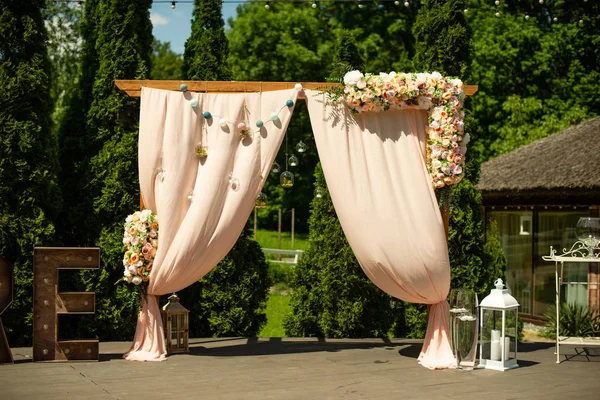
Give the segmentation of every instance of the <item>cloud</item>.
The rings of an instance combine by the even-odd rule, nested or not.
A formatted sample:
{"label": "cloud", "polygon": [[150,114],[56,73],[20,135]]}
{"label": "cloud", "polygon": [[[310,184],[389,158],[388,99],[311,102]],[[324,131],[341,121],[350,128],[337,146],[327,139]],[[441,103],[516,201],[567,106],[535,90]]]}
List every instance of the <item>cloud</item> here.
{"label": "cloud", "polygon": [[151,13],[150,18],[153,25],[153,26],[166,25],[169,23],[170,19],[161,15],[157,13]]}

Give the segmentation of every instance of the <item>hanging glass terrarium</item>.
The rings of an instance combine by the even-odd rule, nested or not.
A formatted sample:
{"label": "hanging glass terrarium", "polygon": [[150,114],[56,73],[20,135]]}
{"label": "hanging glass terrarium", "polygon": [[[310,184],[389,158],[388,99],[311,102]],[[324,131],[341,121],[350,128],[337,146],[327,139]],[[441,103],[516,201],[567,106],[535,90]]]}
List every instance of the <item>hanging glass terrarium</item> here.
{"label": "hanging glass terrarium", "polygon": [[289,165],[293,167],[298,166],[299,162],[298,158],[296,156],[292,155],[293,156],[290,156],[288,161]]}
{"label": "hanging glass terrarium", "polygon": [[275,173],[275,174],[280,172],[281,168],[279,164],[276,162],[274,162],[272,166],[271,172]]}
{"label": "hanging glass terrarium", "polygon": [[294,182],[294,174],[288,171],[284,171],[280,176],[280,182],[281,186],[285,188],[289,188],[293,186]]}
{"label": "hanging glass terrarium", "polygon": [[268,203],[268,198],[266,194],[262,192],[257,196],[256,202],[255,200],[255,207],[261,209],[266,208]]}
{"label": "hanging glass terrarium", "polygon": [[196,156],[200,159],[204,159],[207,157],[208,151],[208,146],[203,146],[202,143],[198,143],[195,147],[195,152]]}
{"label": "hanging glass terrarium", "polygon": [[302,153],[306,152],[307,148],[306,144],[304,144],[301,140],[296,146],[296,150],[298,153]]}

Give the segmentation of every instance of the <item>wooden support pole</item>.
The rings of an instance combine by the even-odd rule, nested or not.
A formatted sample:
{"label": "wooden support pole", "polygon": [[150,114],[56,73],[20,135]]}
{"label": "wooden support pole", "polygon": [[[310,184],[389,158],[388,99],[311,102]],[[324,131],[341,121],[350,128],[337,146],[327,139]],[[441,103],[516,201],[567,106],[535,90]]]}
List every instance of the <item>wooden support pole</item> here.
{"label": "wooden support pole", "polygon": [[2,313],[7,309],[12,302],[13,298],[13,266],[7,262],[4,258],[0,257],[0,364],[8,363],[12,363],[14,362],[11,349],[10,349],[1,318]]}
{"label": "wooden support pole", "polygon": [[[282,222],[281,224],[282,214],[280,207],[278,210],[278,248],[280,251],[281,247],[281,228]],[[278,255],[278,259],[279,261],[281,260],[281,256],[279,253]]]}
{"label": "wooden support pole", "polygon": [[296,209],[292,208],[291,213],[292,218],[291,225],[291,248],[295,250],[294,241],[295,221],[295,210]]}
{"label": "wooden support pole", "polygon": [[258,208],[254,207],[254,239],[256,242],[257,238],[257,209]]}

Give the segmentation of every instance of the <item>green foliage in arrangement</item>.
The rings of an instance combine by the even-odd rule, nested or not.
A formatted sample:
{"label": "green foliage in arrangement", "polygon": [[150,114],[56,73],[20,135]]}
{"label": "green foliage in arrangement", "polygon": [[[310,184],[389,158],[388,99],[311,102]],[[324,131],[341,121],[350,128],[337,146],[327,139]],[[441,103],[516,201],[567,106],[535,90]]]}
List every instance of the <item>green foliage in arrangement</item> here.
{"label": "green foliage in arrangement", "polygon": [[266,321],[266,302],[269,289],[271,284],[268,273],[268,266],[261,248],[258,243],[248,238],[249,230],[246,229],[226,257],[210,272],[198,282],[179,292],[181,303],[190,309],[190,337],[231,336],[257,336]]}
{"label": "green foliage in arrangement", "polygon": [[151,67],[150,78],[154,80],[174,80],[181,79],[182,75],[183,57],[172,50],[170,42],[162,42],[154,38],[153,46],[153,50],[151,62]]}
{"label": "green foliage in arrangement", "polygon": [[229,52],[228,42],[225,34],[222,16],[222,0],[195,0],[192,22],[192,30],[190,38],[186,41],[183,64],[183,79],[198,80],[231,80],[231,72],[227,64],[227,60]]}
{"label": "green foliage in arrangement", "polygon": [[[598,336],[600,333],[600,314],[588,306],[572,303],[563,302],[560,306],[560,319],[559,336],[590,337]],[[544,337],[556,339],[556,312],[555,308],[551,307],[543,315],[548,319],[541,333]]]}
{"label": "green foliage in arrangement", "polygon": [[14,347],[31,345],[32,328],[32,271],[33,246],[52,246],[56,239],[54,222],[61,206],[61,197],[57,181],[58,142],[52,131],[51,114],[52,110],[50,74],[51,66],[45,45],[47,35],[40,10],[45,1],[33,0],[5,0],[0,5],[0,105],[0,255],[14,265],[14,301],[3,315],[9,343]]}
{"label": "green foliage in arrangement", "polygon": [[[65,245],[95,245],[101,248],[101,271],[83,271],[81,276],[88,290],[96,292],[98,301],[93,323],[84,323],[103,340],[122,340],[132,336],[136,321],[136,307],[130,307],[137,299],[128,288],[112,285],[122,276],[123,238],[123,224],[126,216],[139,208],[139,189],[137,169],[137,127],[139,115],[139,101],[131,98],[114,86],[115,79],[144,79],[149,77],[150,56],[152,49],[152,27],[149,16],[150,0],[136,1],[119,1],[100,0],[86,2],[82,26],[82,75],[79,88],[79,104],[72,108],[64,124],[63,145],[63,173],[72,173],[71,179],[63,180],[63,193],[70,193],[73,206],[65,209],[66,215],[62,226]],[[81,154],[71,155],[79,149],[85,149]]]}
{"label": "green foliage in arrangement", "polygon": [[392,313],[389,305],[391,298],[377,287],[366,277],[354,255],[345,237],[326,188],[325,178],[319,163],[315,172],[316,186],[323,188],[323,197],[313,199],[311,206],[309,245],[295,268],[291,286],[292,290],[290,302],[291,310],[284,320],[285,333],[290,336],[347,337],[386,337],[392,324]]}

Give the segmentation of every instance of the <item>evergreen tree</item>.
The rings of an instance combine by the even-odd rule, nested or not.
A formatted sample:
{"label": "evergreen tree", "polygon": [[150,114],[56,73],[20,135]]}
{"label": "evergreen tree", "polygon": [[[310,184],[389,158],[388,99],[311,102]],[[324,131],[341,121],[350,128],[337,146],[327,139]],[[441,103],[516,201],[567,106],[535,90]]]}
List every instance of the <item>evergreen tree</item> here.
{"label": "evergreen tree", "polygon": [[229,336],[241,336],[250,337],[257,336],[266,321],[266,300],[270,285],[268,273],[268,266],[261,248],[256,241],[249,239],[250,230],[245,228],[240,237],[228,255],[210,272],[198,282],[179,292],[183,304],[190,309],[190,337]]}
{"label": "evergreen tree", "polygon": [[424,0],[413,27],[413,34],[416,41],[414,62],[417,69],[423,69],[429,72],[437,71],[449,76],[455,76],[465,78],[470,61],[470,33],[464,15],[464,0]]}
{"label": "evergreen tree", "polygon": [[46,48],[47,33],[45,29],[41,11],[45,4],[44,0],[4,0],[0,4],[0,85],[2,89],[0,93],[0,255],[14,265],[14,301],[3,316],[9,341],[12,346],[31,346],[32,318],[32,285],[33,273],[32,262],[34,246],[55,246],[55,227],[53,223],[61,206],[61,198],[56,176],[58,168],[58,146],[56,136],[52,134],[50,80],[51,67]]}
{"label": "evergreen tree", "polygon": [[[139,101],[131,98],[114,86],[115,79],[148,79],[153,37],[149,11],[151,0],[88,0],[85,4],[85,12],[82,24],[82,74],[77,95],[63,127],[63,162],[66,167],[63,191],[72,195],[77,203],[67,211],[64,226],[65,238],[70,244],[99,246],[101,250],[101,271],[85,271],[81,273],[86,289],[97,293],[98,302],[94,319],[80,321],[81,330],[91,326],[102,340],[123,340],[131,337],[136,324],[136,308],[130,306],[133,292],[124,285],[113,285],[122,275],[122,245],[123,223],[126,216],[139,208],[139,196],[137,148]],[[74,156],[65,153],[81,148],[82,153]]]}
{"label": "evergreen tree", "polygon": [[391,297],[377,287],[366,277],[346,239],[334,209],[320,164],[318,164],[315,173],[315,186],[322,189],[322,197],[313,199],[311,206],[309,244],[294,271],[291,285],[292,289],[290,304],[291,312],[285,317],[284,326],[286,334],[292,336],[321,336],[338,338],[383,337],[387,336],[393,321],[390,305]]}
{"label": "evergreen tree", "polygon": [[[360,337],[382,337],[387,335],[392,323],[390,304],[391,298],[377,287],[366,277],[346,239],[326,188],[326,181],[319,163],[315,171],[316,187],[322,188],[322,197],[313,199],[311,206],[309,238],[309,247],[294,270],[292,282],[291,312],[286,316],[284,324],[286,334],[293,336]],[[338,45],[332,68],[335,80],[349,70],[359,68],[363,63],[352,35],[349,31],[342,31],[338,40]]]}
{"label": "evergreen tree", "polygon": [[68,246],[93,246],[98,233],[98,228],[94,226],[94,222],[92,210],[94,198],[87,192],[90,178],[89,165],[90,159],[100,150],[100,146],[93,140],[93,136],[87,132],[87,114],[92,102],[94,81],[99,65],[98,53],[96,48],[99,0],[87,0],[84,4],[85,9],[81,18],[80,30],[81,48],[79,57],[80,71],[77,77],[75,86],[72,92],[67,92],[64,101],[66,108],[62,114],[58,131],[60,151],[60,167],[59,181],[64,198],[64,206],[57,223],[57,228],[64,244]]}
{"label": "evergreen tree", "polygon": [[[211,272],[188,288],[180,292],[181,302],[190,309],[190,334],[196,336],[256,336],[266,321],[266,300],[270,283],[268,277],[268,266],[259,244],[248,237],[248,233],[245,229],[230,252]],[[201,1],[196,0],[192,25],[192,33],[185,46],[183,69],[184,77],[196,80],[231,80],[231,74],[227,65],[228,43],[224,33],[221,10],[222,0]]]}
{"label": "evergreen tree", "polygon": [[192,22],[192,30],[190,38],[186,41],[184,53],[183,70],[184,79],[197,80],[231,80],[231,72],[227,64],[227,60],[229,52],[228,42],[225,34],[222,16],[222,0],[195,0]]}
{"label": "evergreen tree", "polygon": [[[452,189],[449,223],[448,242],[451,270],[451,287],[475,289],[481,294],[487,292],[502,265],[487,265],[483,263],[498,259],[503,256],[501,250],[492,246],[484,247],[484,236],[482,216],[481,193],[475,190],[473,182],[478,181],[479,165],[476,158],[470,151],[464,179]],[[421,68],[428,71],[436,70],[447,76],[458,76],[464,80],[468,80],[471,61],[471,36],[464,17],[464,2],[459,0],[425,0],[414,25],[414,35],[417,40],[415,63]],[[422,305],[405,304],[405,316],[415,317],[400,324],[406,328],[407,332],[418,332],[424,334],[424,329],[426,314]],[[467,107],[466,127],[468,132],[473,123]],[[437,193],[441,200],[449,191]],[[486,250],[497,253],[487,255]]]}

